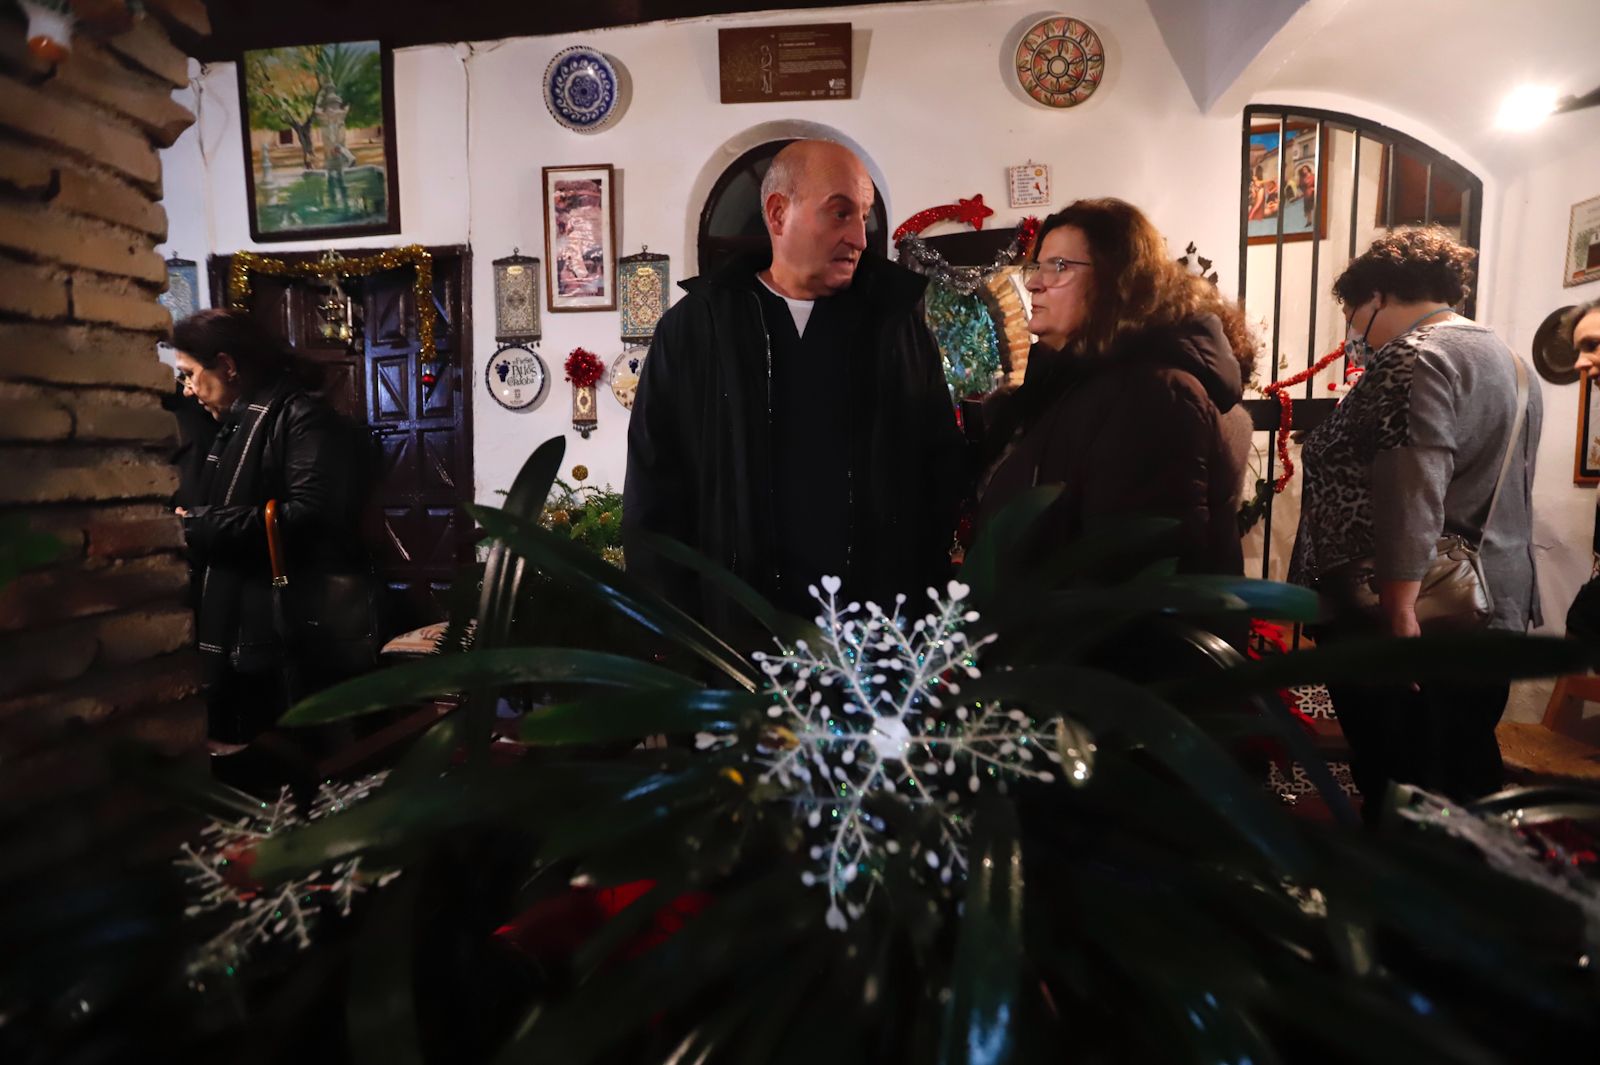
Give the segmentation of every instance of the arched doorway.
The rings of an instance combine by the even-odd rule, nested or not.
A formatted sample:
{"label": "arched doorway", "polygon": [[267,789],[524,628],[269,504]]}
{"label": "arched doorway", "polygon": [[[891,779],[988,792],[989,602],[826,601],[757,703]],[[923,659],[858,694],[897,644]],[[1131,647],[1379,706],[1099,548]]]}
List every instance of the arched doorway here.
{"label": "arched doorway", "polygon": [[[773,157],[796,138],[781,138],[762,143],[745,151],[718,176],[702,207],[697,235],[699,274],[710,275],[739,255],[767,249],[768,240],[762,216],[760,187]],[[877,254],[886,256],[888,233],[883,191],[875,185],[876,196],[866,229],[869,249]]]}

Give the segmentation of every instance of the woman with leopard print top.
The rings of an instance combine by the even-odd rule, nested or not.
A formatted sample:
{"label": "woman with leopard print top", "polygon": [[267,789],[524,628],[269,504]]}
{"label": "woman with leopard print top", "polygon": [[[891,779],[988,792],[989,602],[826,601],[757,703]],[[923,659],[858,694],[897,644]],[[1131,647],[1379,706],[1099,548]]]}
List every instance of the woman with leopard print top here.
{"label": "woman with leopard print top", "polygon": [[[1319,576],[1352,559],[1375,557],[1382,610],[1381,632],[1401,638],[1420,634],[1414,603],[1441,534],[1459,534],[1478,546],[1493,606],[1489,627],[1520,632],[1541,620],[1532,547],[1531,491],[1542,413],[1538,388],[1530,391],[1520,439],[1510,441],[1517,414],[1516,356],[1489,330],[1456,313],[1470,290],[1474,252],[1434,227],[1387,233],[1350,264],[1333,286],[1347,321],[1346,353],[1356,358],[1369,351],[1363,375],[1334,412],[1303,443],[1303,507],[1289,577],[1314,587]],[[1503,771],[1494,731],[1509,695],[1509,683],[1429,684],[1419,686],[1333,686],[1334,707],[1352,749],[1352,770],[1375,819],[1384,787],[1392,780],[1426,787],[1464,801],[1499,789]],[[1514,455],[1488,528],[1484,524],[1508,444]],[[1341,619],[1322,634],[1326,642],[1362,631],[1362,619]]]}

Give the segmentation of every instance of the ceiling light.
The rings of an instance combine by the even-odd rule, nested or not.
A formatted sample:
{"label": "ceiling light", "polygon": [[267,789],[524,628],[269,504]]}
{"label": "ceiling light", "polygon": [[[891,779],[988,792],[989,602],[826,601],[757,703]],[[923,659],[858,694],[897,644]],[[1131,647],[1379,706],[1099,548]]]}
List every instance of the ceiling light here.
{"label": "ceiling light", "polygon": [[1556,110],[1558,99],[1557,89],[1546,86],[1522,86],[1510,92],[1500,106],[1495,125],[1500,129],[1521,131],[1531,130],[1539,125]]}

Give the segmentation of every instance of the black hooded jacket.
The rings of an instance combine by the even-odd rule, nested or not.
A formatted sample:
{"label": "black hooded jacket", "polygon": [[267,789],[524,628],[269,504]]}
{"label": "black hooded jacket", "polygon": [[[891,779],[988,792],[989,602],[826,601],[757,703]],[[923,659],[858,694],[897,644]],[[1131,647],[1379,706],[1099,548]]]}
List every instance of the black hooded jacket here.
{"label": "black hooded jacket", "polygon": [[[774,455],[773,328],[780,325],[763,305],[757,273],[768,265],[767,258],[745,258],[709,278],[690,278],[680,286],[688,293],[661,319],[643,369],[630,424],[623,527],[628,568],[719,631],[735,636],[741,627],[714,586],[663,560],[638,539],[642,529],[677,539],[730,570],[764,594],[790,607],[821,574],[782,574],[783,536],[794,534],[774,517],[801,502],[778,495],[801,490],[773,476],[774,468],[795,463],[794,455]],[[947,578],[956,506],[971,476],[941,368],[940,356],[922,315],[924,278],[878,257],[863,255],[850,288],[833,297],[855,325],[845,338],[844,375],[831,395],[845,410],[832,420],[849,436],[837,453],[847,457],[847,563],[842,576],[850,596],[887,602],[899,591],[912,595]]]}
{"label": "black hooded jacket", "polygon": [[1187,572],[1240,574],[1243,566],[1237,516],[1250,440],[1250,418],[1241,406],[1242,370],[1217,318],[1211,315],[1171,328],[1152,329],[1129,336],[1106,356],[1071,356],[1035,345],[1020,389],[994,397],[984,410],[990,438],[1008,447],[992,467],[980,498],[979,527],[1031,485],[1062,483],[1064,492],[1043,521],[1041,551],[1076,537],[1099,522],[1138,515],[1172,517],[1181,521],[1177,546],[1180,568]]}

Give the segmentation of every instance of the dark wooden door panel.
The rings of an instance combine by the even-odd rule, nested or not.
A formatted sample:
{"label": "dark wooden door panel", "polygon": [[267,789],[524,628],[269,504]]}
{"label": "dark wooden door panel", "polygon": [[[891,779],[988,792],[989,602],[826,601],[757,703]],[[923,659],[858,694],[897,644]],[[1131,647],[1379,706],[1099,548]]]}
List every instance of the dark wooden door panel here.
{"label": "dark wooden door panel", "polygon": [[[364,538],[387,588],[386,619],[392,632],[443,619],[449,586],[460,566],[474,558],[474,527],[465,509],[472,496],[472,443],[470,437],[470,394],[464,389],[458,354],[470,350],[470,325],[465,316],[469,259],[465,249],[434,249],[433,270],[438,381],[431,388],[423,385],[416,367],[420,346],[413,272],[403,269],[348,281],[344,288],[360,309],[350,319],[361,327],[353,344],[329,336],[321,304],[328,292],[302,279],[258,276],[253,279],[251,311],[255,319],[302,357],[320,364],[325,375],[324,396],[338,411],[372,428],[383,457],[362,523]],[[212,257],[213,291],[226,291],[228,257]],[[284,258],[315,260],[321,253],[294,253]],[[348,250],[350,258],[371,253]]]}

